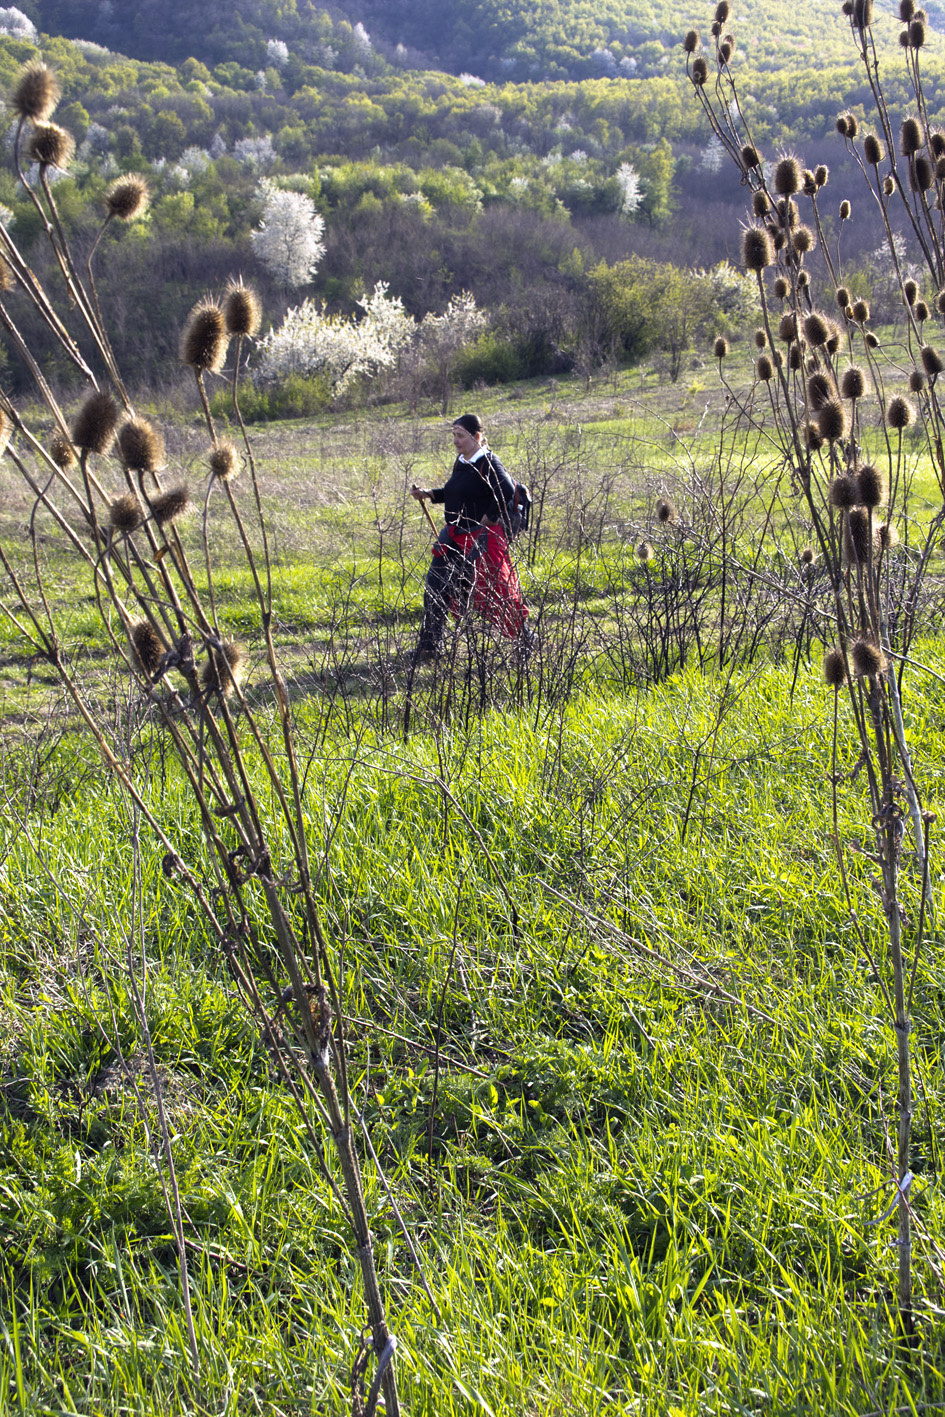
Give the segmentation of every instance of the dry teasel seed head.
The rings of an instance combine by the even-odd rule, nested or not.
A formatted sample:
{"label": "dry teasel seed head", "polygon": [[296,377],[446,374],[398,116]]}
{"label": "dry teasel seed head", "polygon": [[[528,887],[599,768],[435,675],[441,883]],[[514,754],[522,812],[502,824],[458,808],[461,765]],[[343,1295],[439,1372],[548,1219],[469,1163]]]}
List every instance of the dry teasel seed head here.
{"label": "dry teasel seed head", "polygon": [[911,190],[915,192],[924,192],[929,190],[933,184],[934,176],[932,165],[926,156],[920,153],[915,156],[910,165],[909,173]]}
{"label": "dry teasel seed head", "polygon": [[915,317],[918,322],[923,323],[929,319],[931,313],[926,301],[919,299],[916,303],[914,310]]}
{"label": "dry teasel seed head", "polygon": [[883,504],[886,498],[886,490],[884,478],[878,468],[871,464],[867,464],[859,469],[856,478],[858,493],[858,504],[872,510]]}
{"label": "dry teasel seed head", "polygon": [[866,392],[866,377],[863,370],[858,366],[849,366],[842,375],[840,389],[842,397],[851,401],[862,399]]}
{"label": "dry teasel seed head", "polygon": [[826,185],[829,178],[829,168],[824,164],[819,164],[814,170],[814,179],[816,187],[819,189]]}
{"label": "dry teasel seed head", "polygon": [[836,354],[839,349],[841,336],[839,331],[834,325],[825,346],[826,351],[830,354]]}
{"label": "dry teasel seed head", "polygon": [[817,423],[821,433],[828,442],[833,442],[841,440],[846,436],[848,429],[847,413],[840,401],[829,401],[819,412],[817,416]]}
{"label": "dry teasel seed head", "polygon": [[918,285],[914,279],[909,278],[903,284],[903,293],[906,303],[911,307],[914,303],[918,295]]}
{"label": "dry teasel seed head", "polygon": [[933,158],[937,159],[945,155],[945,133],[940,129],[936,129],[931,132],[928,137],[929,147]]}
{"label": "dry teasel seed head", "polygon": [[930,346],[924,346],[921,350],[920,355],[923,368],[930,381],[945,369],[945,363],[939,351]]}
{"label": "dry teasel seed head", "polygon": [[862,507],[858,506],[848,510],[844,527],[844,556],[849,564],[869,564],[872,548],[872,521],[869,511]]}
{"label": "dry teasel seed head", "polygon": [[676,521],[677,515],[675,506],[671,499],[667,497],[661,497],[656,504],[656,513],[657,521],[662,524],[671,524]]}
{"label": "dry teasel seed head", "polygon": [[812,311],[804,320],[804,335],[810,345],[815,348],[827,343],[830,337],[832,329],[832,324],[823,314],[817,311]]}
{"label": "dry teasel seed head", "polygon": [[118,178],[108,189],[105,196],[105,206],[109,217],[128,222],[144,215],[148,207],[150,199],[150,189],[142,177],[134,172]]}
{"label": "dry teasel seed head", "polygon": [[728,65],[734,50],[734,45],[727,39],[723,39],[718,48],[718,59],[721,66]]}
{"label": "dry teasel seed head", "polygon": [[52,166],[64,170],[69,166],[75,151],[75,142],[70,132],[56,124],[46,122],[34,126],[28,149],[31,160],[36,162],[43,168]]}
{"label": "dry teasel seed head", "polygon": [[14,273],[11,267],[4,257],[0,254],[0,294],[5,294],[14,288],[16,281]]}
{"label": "dry teasel seed head", "polygon": [[863,299],[858,299],[853,303],[852,310],[852,317],[857,323],[862,324],[868,321],[870,317],[870,308],[868,302]]}
{"label": "dry teasel seed head", "polygon": [[847,114],[839,114],[836,120],[836,130],[841,136],[846,138],[850,136],[849,129],[849,118]]}
{"label": "dry teasel seed head", "polygon": [[102,455],[108,453],[114,441],[119,418],[119,409],[114,399],[104,391],[95,391],[86,398],[77,415],[73,427],[73,442],[75,446],[88,452]]}
{"label": "dry teasel seed head", "polygon": [[750,226],[744,230],[742,240],[742,252],[743,262],[747,270],[760,272],[773,263],[774,259],[771,239],[766,229],[759,226]]}
{"label": "dry teasel seed head", "polygon": [[190,505],[190,495],[188,486],[181,484],[154,498],[151,503],[152,516],[161,528],[170,524],[186,513]]}
{"label": "dry teasel seed head", "polygon": [[915,409],[911,402],[901,395],[890,398],[886,411],[886,421],[888,426],[895,430],[901,431],[906,429],[914,422],[916,415]]}
{"label": "dry teasel seed head", "polygon": [[877,551],[883,553],[893,550],[899,542],[899,534],[895,526],[890,523],[882,523],[875,528],[875,541]]}
{"label": "dry teasel seed head", "polygon": [[774,171],[773,183],[775,191],[782,196],[790,196],[796,193],[801,189],[803,178],[801,165],[795,156],[789,155],[783,157],[777,161]]}
{"label": "dry teasel seed head", "polygon": [[805,195],[812,198],[817,192],[817,185],[813,171],[805,169],[803,175],[803,190]]}
{"label": "dry teasel seed head", "polygon": [[908,29],[899,33],[899,45],[904,49],[909,49],[909,38]]}
{"label": "dry teasel seed head", "polygon": [[851,302],[850,294],[846,287],[840,286],[836,292],[836,302],[840,309],[845,311]]}
{"label": "dry teasel seed head", "polygon": [[59,100],[61,92],[57,77],[41,60],[34,60],[27,63],[22,69],[10,97],[10,105],[21,118],[36,123],[42,123],[49,119]]}
{"label": "dry teasel seed head", "polygon": [[799,343],[795,342],[790,345],[788,352],[788,368],[793,371],[797,371],[801,369],[803,362],[804,347]]}
{"label": "dry teasel seed head", "polygon": [[798,335],[796,318],[793,312],[785,312],[780,319],[778,329],[779,338],[786,343],[796,340]]}
{"label": "dry teasel seed head", "polygon": [[840,10],[845,17],[852,17],[853,11],[853,0],[844,0]]}
{"label": "dry teasel seed head", "polygon": [[857,489],[854,479],[848,475],[843,474],[836,477],[830,482],[828,490],[828,499],[831,506],[838,510],[853,508],[857,503]]}
{"label": "dry teasel seed head", "polygon": [[720,360],[726,358],[729,352],[729,346],[728,341],[724,336],[719,336],[714,340],[713,351],[714,357]]}
{"label": "dry teasel seed head", "polygon": [[918,49],[924,46],[926,38],[926,27],[923,20],[916,18],[910,23],[908,33],[910,47],[914,49]]}
{"label": "dry teasel seed head", "polygon": [[211,451],[208,460],[211,475],[224,483],[231,481],[240,472],[240,463],[236,448],[231,442],[226,441],[218,443]]}
{"label": "dry teasel seed head", "polygon": [[779,198],[776,204],[776,211],[783,225],[788,229],[792,228],[797,224],[799,213],[797,204],[791,196]]}
{"label": "dry teasel seed head", "polygon": [[815,243],[814,233],[806,224],[799,224],[792,232],[791,240],[794,250],[802,256],[810,251]]}
{"label": "dry teasel seed head", "polygon": [[840,648],[833,648],[825,654],[823,662],[823,673],[825,682],[828,686],[838,689],[843,685],[847,677],[847,663],[846,656]]}
{"label": "dry teasel seed head", "polygon": [[865,334],[865,342],[868,348],[872,350],[879,348],[880,344],[879,338],[874,332],[870,331]]}
{"label": "dry teasel seed head", "polygon": [[914,368],[909,377],[909,387],[911,392],[915,393],[919,393],[926,387],[926,379],[924,373],[920,370]]}
{"label": "dry teasel seed head", "polygon": [[811,374],[807,384],[808,400],[813,411],[818,412],[829,402],[837,398],[837,388],[832,376],[820,370]]}
{"label": "dry teasel seed head", "polygon": [[791,286],[789,280],[780,276],[775,280],[773,288],[775,297],[782,301],[790,296],[791,292]]}
{"label": "dry teasel seed head", "polygon": [[935,161],[935,178],[939,181],[945,181],[945,156],[938,156]]}
{"label": "dry teasel seed head", "polygon": [[221,308],[213,301],[205,300],[198,303],[191,312],[184,327],[180,344],[180,361],[199,371],[219,373],[223,366],[226,354],[228,339],[224,314]]}
{"label": "dry teasel seed head", "polygon": [[752,144],[746,144],[741,148],[740,155],[742,165],[748,170],[761,166],[762,160],[758,151]]}
{"label": "dry teasel seed head", "polygon": [[134,494],[126,493],[114,500],[109,509],[109,521],[113,530],[120,535],[131,535],[143,522],[143,513],[141,505],[138,499]]}
{"label": "dry teasel seed head", "polygon": [[886,197],[892,196],[895,190],[895,180],[892,175],[888,175],[884,178],[883,185],[883,192]]}
{"label": "dry teasel seed head", "polygon": [[815,452],[822,448],[824,444],[824,438],[816,424],[809,422],[805,425],[804,432],[804,439],[807,447],[810,451]]}
{"label": "dry teasel seed head", "polygon": [[77,459],[72,443],[62,432],[55,432],[50,440],[48,452],[50,457],[57,467],[65,472],[76,465]]}
{"label": "dry teasel seed head", "polygon": [[133,650],[138,663],[149,679],[153,679],[160,669],[164,659],[165,647],[159,635],[151,623],[145,619],[134,623],[130,628],[129,634]]}
{"label": "dry teasel seed head", "polygon": [[720,0],[716,7],[715,14],[715,21],[720,24],[724,24],[728,19],[731,13],[729,0]]}
{"label": "dry teasel seed head", "polygon": [[648,564],[653,558],[655,553],[651,544],[645,540],[641,540],[636,546],[635,550],[635,554],[638,560],[642,564]]}
{"label": "dry teasel seed head", "polygon": [[800,554],[799,561],[802,566],[808,567],[813,565],[816,558],[814,550],[810,547],[806,547]]}
{"label": "dry teasel seed head", "polygon": [[773,365],[771,359],[766,355],[761,355],[756,362],[756,375],[759,380],[766,382],[770,380],[773,376]]}
{"label": "dry teasel seed head", "polygon": [[883,673],[887,666],[886,658],[879,646],[873,641],[864,637],[857,640],[852,646],[851,655],[853,670],[858,677],[872,677]]}
{"label": "dry teasel seed head", "polygon": [[867,164],[876,167],[884,159],[885,151],[883,143],[875,133],[868,133],[863,139],[863,156]]}
{"label": "dry teasel seed head", "polygon": [[847,199],[840,202],[839,211],[839,220],[842,222],[850,219],[851,213],[851,204]]}
{"label": "dry teasel seed head", "polygon": [[918,120],[914,117],[908,117],[901,123],[899,144],[901,156],[910,157],[920,150],[923,144],[922,131]]}
{"label": "dry teasel seed head", "polygon": [[945,290],[941,290],[936,297],[936,307],[940,313],[945,313]]}
{"label": "dry teasel seed head", "polygon": [[164,465],[164,442],[160,433],[151,423],[144,419],[132,419],[122,425],[118,433],[119,450],[126,467],[137,472],[155,472]]}
{"label": "dry teasel seed head", "polygon": [[686,34],[683,43],[684,52],[688,54],[694,53],[700,47],[700,41],[698,33],[695,29],[691,29]]}
{"label": "dry teasel seed head", "polygon": [[904,23],[908,23],[913,17],[915,13],[915,7],[914,0],[899,0],[899,14],[900,20]]}
{"label": "dry teasel seed head", "polygon": [[207,661],[202,668],[200,678],[201,686],[206,694],[217,693],[227,696],[233,694],[245,675],[246,659],[244,649],[236,642],[223,642],[222,649],[209,648]]}
{"label": "dry teasel seed head", "polygon": [[699,55],[692,62],[690,78],[694,85],[698,87],[703,87],[707,83],[709,74],[707,61],[704,56]]}
{"label": "dry teasel seed head", "polygon": [[769,231],[775,251],[781,251],[784,247],[786,243],[786,237],[784,232],[779,227],[772,230],[769,227]]}
{"label": "dry teasel seed head", "polygon": [[873,0],[853,0],[852,20],[859,29],[866,29],[872,24],[873,16]]}
{"label": "dry teasel seed head", "polygon": [[755,217],[761,219],[765,218],[770,210],[770,202],[765,192],[759,190],[754,192],[752,200],[752,210]]}
{"label": "dry teasel seed head", "polygon": [[759,350],[765,349],[767,342],[767,333],[762,327],[755,330],[753,338],[755,345]]}
{"label": "dry teasel seed head", "polygon": [[797,272],[796,282],[798,290],[804,289],[809,285],[810,279],[808,272],[804,270],[801,270]]}
{"label": "dry teasel seed head", "polygon": [[252,337],[257,334],[261,321],[261,306],[255,290],[244,285],[242,280],[228,282],[223,305],[227,331],[232,337]]}

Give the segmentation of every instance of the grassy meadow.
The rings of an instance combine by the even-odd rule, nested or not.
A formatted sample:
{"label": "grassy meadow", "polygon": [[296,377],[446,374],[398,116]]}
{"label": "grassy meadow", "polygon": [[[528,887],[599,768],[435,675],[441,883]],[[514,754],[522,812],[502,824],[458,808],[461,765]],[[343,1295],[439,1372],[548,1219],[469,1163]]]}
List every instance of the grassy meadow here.
{"label": "grassy meadow", "polygon": [[[535,530],[516,550],[542,647],[525,669],[472,629],[442,666],[409,676],[431,537],[406,486],[441,482],[452,458],[446,419],[382,410],[252,430],[272,548],[275,638],[286,667],[318,897],[337,967],[371,1223],[405,1411],[416,1417],[613,1414],[915,1413],[945,1406],[944,1202],[938,1187],[945,1080],[945,963],[940,915],[927,923],[915,989],[916,1344],[896,1343],[894,1219],[895,1052],[865,938],[882,964],[882,924],[848,708],[829,691],[821,682],[817,620],[796,557],[805,535],[758,442],[723,467],[718,439],[724,415],[711,366],[670,391],[637,372],[594,384],[527,385],[474,399],[507,466],[536,492]],[[351,1235],[299,1113],[238,996],[205,921],[58,692],[8,620],[0,626],[0,895],[0,1414],[347,1414],[365,1312]],[[38,540],[56,613],[97,706],[121,738],[141,797],[198,879],[210,874],[196,809],[160,728],[114,663],[89,586],[76,583],[62,536],[44,525]],[[945,809],[945,647],[938,633],[937,573],[904,693],[907,732],[928,808]],[[179,1182],[200,1372],[190,1362],[173,1233],[153,1145],[160,1123],[133,1003],[132,961],[145,1004]],[[221,620],[249,649],[247,695],[267,713],[259,629],[224,518],[217,519],[208,550]],[[719,627],[717,582],[704,604],[690,588],[719,554],[711,536],[719,505],[759,629],[732,643]],[[6,484],[0,492],[0,538],[12,566],[29,567],[28,504]],[[168,430],[170,456],[198,480],[206,450],[193,426]],[[906,950],[914,943],[921,889],[905,854]],[[917,525],[939,500],[928,467],[913,468]],[[668,492],[681,510],[681,526],[659,529],[653,507]],[[837,867],[833,831],[846,848],[850,903]],[[663,596],[687,585],[685,624]],[[200,510],[184,538],[198,566]],[[656,557],[644,566],[634,548],[648,537]]]}

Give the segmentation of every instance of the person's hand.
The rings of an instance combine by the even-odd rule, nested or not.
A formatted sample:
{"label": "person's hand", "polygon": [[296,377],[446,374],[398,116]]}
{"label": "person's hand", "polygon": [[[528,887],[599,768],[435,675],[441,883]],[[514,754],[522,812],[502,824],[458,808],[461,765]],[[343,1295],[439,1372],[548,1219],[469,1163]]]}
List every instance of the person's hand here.
{"label": "person's hand", "polygon": [[416,484],[412,484],[411,489],[411,495],[417,500],[421,501],[430,497],[430,493],[427,489],[419,488]]}

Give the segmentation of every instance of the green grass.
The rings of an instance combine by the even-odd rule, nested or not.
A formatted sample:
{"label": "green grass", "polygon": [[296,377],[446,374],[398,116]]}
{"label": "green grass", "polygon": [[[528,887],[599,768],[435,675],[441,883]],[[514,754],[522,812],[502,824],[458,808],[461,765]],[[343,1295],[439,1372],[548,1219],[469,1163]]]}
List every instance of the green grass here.
{"label": "green grass", "polygon": [[[349,1027],[351,1065],[375,1146],[418,1246],[442,1323],[420,1287],[374,1167],[365,1165],[372,1223],[409,1412],[885,1412],[900,1404],[945,1401],[938,1282],[920,1257],[920,1344],[899,1352],[888,1334],[894,1263],[890,1225],[870,1226],[890,1196],[883,1130],[894,1109],[894,1051],[844,907],[831,848],[827,753],[830,698],[808,671],[791,702],[785,672],[775,668],[735,681],[739,696],[698,779],[685,832],[694,743],[713,725],[721,685],[690,674],[636,699],[578,700],[540,731],[523,716],[494,714],[465,736],[419,737],[400,747],[383,738],[327,742],[315,752],[308,793],[315,850],[336,815],[321,903],[336,940],[346,936],[343,990],[350,1013],[391,1032]],[[143,1073],[144,1119],[117,1066],[112,1008],[124,1054],[141,1070],[141,1048],[119,959],[133,901],[127,811],[108,785],[92,780],[32,821],[28,838],[8,816],[3,869],[3,1126],[0,1150],[0,1412],[340,1412],[363,1318],[352,1245],[292,1110],[185,896],[160,874],[158,847],[147,850],[141,935],[150,963],[149,1018],[168,1103],[187,1226],[202,1376],[190,1376],[173,1244],[143,1125],[153,1110]],[[937,929],[919,977],[916,1042],[925,1090],[916,1112],[917,1212],[934,1236],[941,1231],[938,1154],[944,977]],[[933,807],[945,789],[945,695],[930,680],[913,730]],[[171,771],[151,778],[153,803],[194,865],[202,852],[191,806]],[[775,1016],[776,1024],[682,987],[632,941],[699,966],[728,993]],[[881,922],[866,863],[853,869],[857,909],[871,934]],[[442,997],[445,1056],[429,1152],[433,1041]],[[856,788],[841,790],[842,837],[863,833]],[[542,885],[551,885],[615,927],[591,930]],[[487,846],[519,911],[518,932],[480,844]],[[474,832],[434,786],[441,764]],[[458,965],[446,979],[459,891]]]}

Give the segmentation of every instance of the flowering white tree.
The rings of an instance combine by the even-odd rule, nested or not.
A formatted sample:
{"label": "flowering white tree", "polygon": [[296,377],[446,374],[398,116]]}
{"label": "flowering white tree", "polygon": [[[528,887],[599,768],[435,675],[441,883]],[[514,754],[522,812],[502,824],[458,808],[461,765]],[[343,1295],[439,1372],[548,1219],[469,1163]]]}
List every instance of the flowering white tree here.
{"label": "flowering white tree", "polygon": [[288,63],[289,55],[288,47],[284,41],[271,38],[267,43],[267,58],[270,64],[278,69],[283,68]]}
{"label": "flowering white tree", "polygon": [[634,216],[642,203],[644,193],[643,184],[639,175],[630,162],[623,162],[617,170],[616,179],[620,194],[620,213],[627,218]]}
{"label": "flowering white tree", "polygon": [[473,341],[486,325],[486,314],[476,306],[475,297],[467,290],[452,298],[445,311],[439,315],[428,313],[421,323],[418,343],[420,355],[429,363],[433,363],[443,414],[448,413],[453,380],[457,359],[462,349]]}
{"label": "flowering white tree", "polygon": [[382,370],[392,367],[415,331],[415,322],[406,314],[401,300],[388,294],[388,284],[379,281],[370,295],[365,294],[358,302],[362,315],[354,318],[327,315],[323,308],[310,299],[289,310],[281,326],[263,340],[254,375],[260,384],[274,383],[290,374],[319,375],[325,379],[333,396],[343,394],[357,377],[374,377]]}
{"label": "flowering white tree", "polygon": [[305,194],[278,189],[270,182],[264,181],[259,188],[264,203],[261,224],[250,234],[254,251],[276,281],[286,288],[303,286],[311,279],[324,252],[324,221],[316,211],[313,202]]}

